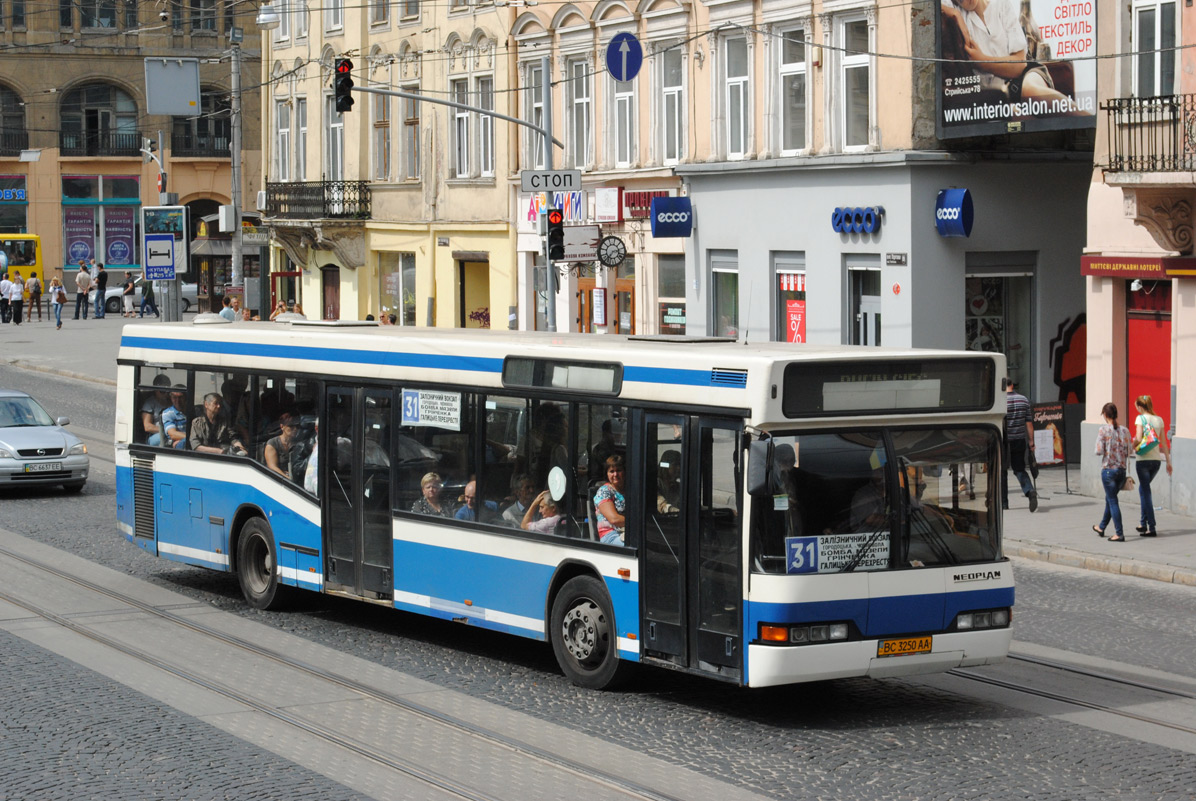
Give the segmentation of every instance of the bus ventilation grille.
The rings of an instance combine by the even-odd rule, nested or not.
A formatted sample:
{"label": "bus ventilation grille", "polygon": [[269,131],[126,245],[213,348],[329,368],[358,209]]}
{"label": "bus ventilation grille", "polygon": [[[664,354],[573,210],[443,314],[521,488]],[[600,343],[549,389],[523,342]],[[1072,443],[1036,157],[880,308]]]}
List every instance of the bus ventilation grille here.
{"label": "bus ventilation grille", "polygon": [[711,372],[711,384],[717,386],[734,387],[741,388],[746,387],[747,379],[747,370],[719,368],[713,368]]}
{"label": "bus ventilation grille", "polygon": [[135,536],[154,539],[155,535],[154,460],[134,457],[132,461],[133,471],[134,528]]}

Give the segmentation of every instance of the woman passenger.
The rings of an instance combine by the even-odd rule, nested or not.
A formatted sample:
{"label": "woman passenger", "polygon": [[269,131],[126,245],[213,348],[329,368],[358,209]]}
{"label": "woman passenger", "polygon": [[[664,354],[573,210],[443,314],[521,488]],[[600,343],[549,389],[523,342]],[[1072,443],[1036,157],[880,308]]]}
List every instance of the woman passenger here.
{"label": "woman passenger", "polygon": [[601,542],[611,544],[624,544],[625,510],[625,499],[623,493],[625,474],[625,466],[623,456],[615,454],[606,460],[607,481],[598,490],[593,499],[596,510],[598,536]]}
{"label": "woman passenger", "polygon": [[443,485],[440,475],[434,472],[428,472],[421,480],[420,484],[422,497],[413,503],[411,511],[420,514],[450,518],[453,516],[452,504],[441,499],[441,492]]}
{"label": "woman passenger", "polygon": [[267,467],[286,478],[291,480],[290,466],[295,434],[298,430],[298,419],[288,413],[283,413],[278,421],[281,428],[281,433],[267,442],[264,453],[265,460]]}

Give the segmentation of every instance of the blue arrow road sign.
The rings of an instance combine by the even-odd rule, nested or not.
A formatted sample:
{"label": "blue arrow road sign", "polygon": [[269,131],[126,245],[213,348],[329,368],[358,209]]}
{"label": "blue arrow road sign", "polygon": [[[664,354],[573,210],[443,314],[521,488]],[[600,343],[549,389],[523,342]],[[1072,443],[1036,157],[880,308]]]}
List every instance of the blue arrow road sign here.
{"label": "blue arrow road sign", "polygon": [[640,43],[633,34],[623,32],[615,35],[610,42],[606,51],[606,67],[616,81],[630,81],[638,74],[643,62],[643,50]]}

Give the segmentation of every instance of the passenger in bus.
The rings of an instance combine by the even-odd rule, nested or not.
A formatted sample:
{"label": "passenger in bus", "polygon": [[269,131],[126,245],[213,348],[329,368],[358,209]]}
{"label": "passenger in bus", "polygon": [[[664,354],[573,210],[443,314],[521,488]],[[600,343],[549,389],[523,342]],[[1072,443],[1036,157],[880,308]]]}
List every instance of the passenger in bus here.
{"label": "passenger in bus", "polygon": [[858,489],[853,496],[849,516],[850,532],[870,532],[880,530],[887,526],[889,516],[886,495],[885,467],[881,466],[874,469],[868,482]]}
{"label": "passenger in bus", "polygon": [[512,527],[520,528],[526,512],[530,507],[535,497],[536,488],[530,477],[525,473],[517,473],[512,480],[512,491],[515,497],[514,502],[505,509],[502,514],[503,520]]}
{"label": "passenger in bus", "polygon": [[600,478],[599,471],[604,470],[608,458],[617,453],[617,445],[614,438],[612,419],[602,421],[601,428],[601,438],[592,448],[589,457],[588,465],[596,466],[594,478]]}
{"label": "passenger in bus", "polygon": [[196,419],[192,425],[189,441],[191,450],[209,453],[230,453],[241,456],[247,455],[247,450],[242,439],[235,435],[227,420],[221,413],[224,404],[223,399],[218,393],[208,393],[204,398],[204,414]]}
{"label": "passenger in bus", "polygon": [[441,492],[443,485],[440,475],[434,472],[429,472],[422,477],[420,484],[422,497],[415,501],[411,508],[412,512],[426,515],[444,517],[453,517],[452,504],[441,500]]}
{"label": "passenger in bus", "polygon": [[186,385],[176,384],[170,393],[171,405],[161,413],[162,432],[164,439],[161,444],[165,447],[169,447],[182,450],[186,448],[186,436],[187,418],[185,413],[187,390]]}
{"label": "passenger in bus", "polygon": [[623,457],[617,454],[608,458],[606,462],[607,481],[597,491],[593,499],[596,512],[598,537],[601,542],[611,544],[624,544],[625,510],[625,498],[623,493],[625,474],[625,466]]}
{"label": "passenger in bus", "polygon": [[[556,503],[551,497],[550,493],[546,490],[541,492],[527,508],[520,525],[523,530],[532,531],[549,534],[554,534],[561,518]],[[535,519],[538,513],[540,519]]]}
{"label": "passenger in bus", "polygon": [[317,419],[314,425],[314,431],[310,451],[303,475],[303,488],[308,492],[314,495],[318,495],[318,441],[319,423]]}
{"label": "passenger in bus", "polygon": [[657,511],[663,514],[673,514],[679,512],[679,506],[681,497],[681,454],[676,450],[671,449],[665,451],[662,455],[658,465],[657,481],[658,485]]}
{"label": "passenger in bus", "polygon": [[155,446],[162,446],[160,429],[161,415],[171,404],[169,395],[170,379],[167,374],[158,374],[153,380],[154,391],[143,403],[140,409],[143,434],[148,445]]}
{"label": "passenger in bus", "polygon": [[[479,519],[476,492],[476,481],[472,480],[466,484],[461,497],[463,505],[459,507],[454,515],[455,519],[470,521],[475,521]],[[487,500],[482,504],[480,521],[485,522],[493,522],[498,516],[498,504],[494,501]]]}
{"label": "passenger in bus", "polygon": [[801,536],[804,532],[804,517],[801,499],[797,491],[796,463],[797,459],[796,451],[793,445],[786,442],[782,442],[775,445],[772,485],[774,499],[773,508],[779,510],[783,508],[786,537]]}
{"label": "passenger in bus", "polygon": [[542,404],[536,411],[536,424],[530,435],[531,445],[531,475],[536,486],[546,486],[548,475],[552,468],[558,466],[568,469],[570,465],[566,444],[568,440],[568,421],[560,407],[554,404]]}
{"label": "passenger in bus", "polygon": [[281,430],[279,435],[272,438],[267,442],[264,453],[265,464],[271,470],[288,479],[292,478],[290,467],[291,467],[292,450],[295,443],[295,436],[299,429],[299,419],[290,413],[283,413],[279,418],[278,423]]}

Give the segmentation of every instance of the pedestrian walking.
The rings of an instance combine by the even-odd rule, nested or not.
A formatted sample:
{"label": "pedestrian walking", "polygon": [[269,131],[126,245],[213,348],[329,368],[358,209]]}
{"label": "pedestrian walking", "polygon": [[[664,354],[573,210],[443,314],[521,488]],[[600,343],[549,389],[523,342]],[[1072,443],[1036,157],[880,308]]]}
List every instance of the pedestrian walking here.
{"label": "pedestrian walking", "polygon": [[20,325],[22,321],[22,317],[25,286],[21,274],[18,270],[14,275],[9,286],[9,305],[11,321],[14,325]]}
{"label": "pedestrian walking", "polygon": [[1117,495],[1125,486],[1131,437],[1128,429],[1118,424],[1118,410],[1115,404],[1108,402],[1102,408],[1101,413],[1106,423],[1099,428],[1095,453],[1101,457],[1101,480],[1105,495],[1105,508],[1100,524],[1092,527],[1099,536],[1104,537],[1110,518],[1114,524],[1116,535],[1109,538],[1110,542],[1125,542],[1122,517]]}
{"label": "pedestrian walking", "polygon": [[1157,537],[1157,529],[1151,485],[1164,460],[1168,475],[1172,474],[1171,454],[1167,440],[1165,423],[1162,418],[1154,413],[1152,396],[1140,394],[1135,403],[1138,414],[1135,423],[1135,432],[1132,444],[1137,457],[1136,468],[1141,509],[1140,522],[1135,530],[1143,537]]}
{"label": "pedestrian walking", "polygon": [[148,308],[152,312],[155,317],[159,317],[159,311],[156,305],[153,281],[147,279],[143,277],[141,280],[142,288],[142,295],[139,316],[144,317]]}
{"label": "pedestrian walking", "polygon": [[97,263],[94,282],[96,295],[95,302],[95,317],[102,320],[106,315],[106,294],[108,279],[108,275],[104,267],[103,263]]}
{"label": "pedestrian walking", "polygon": [[1005,465],[1001,478],[1002,500],[1002,509],[1008,509],[1008,473],[1011,469],[1019,482],[1023,493],[1029,500],[1029,510],[1034,513],[1038,506],[1038,497],[1034,486],[1026,471],[1026,453],[1034,448],[1030,404],[1027,398],[1016,391],[1016,385],[1013,379],[1007,377],[1007,413],[1005,417],[1004,459]]}
{"label": "pedestrian walking", "polygon": [[82,311],[82,319],[87,320],[89,303],[88,300],[89,291],[92,285],[92,279],[86,263],[82,259],[79,263],[79,271],[76,275],[76,300],[74,317],[75,321],[80,319],[80,311]]}
{"label": "pedestrian walking", "polygon": [[125,271],[124,278],[121,285],[122,289],[123,317],[130,318],[134,316],[134,303],[136,283],[131,271]]}
{"label": "pedestrian walking", "polygon": [[0,323],[6,324],[10,322],[10,317],[11,311],[9,305],[9,298],[12,282],[6,271],[0,277]]}
{"label": "pedestrian walking", "polygon": [[52,313],[54,316],[56,324],[56,329],[61,329],[62,325],[61,316],[63,307],[67,301],[67,296],[63,285],[57,277],[53,277],[47,289]]}
{"label": "pedestrian walking", "polygon": [[26,281],[25,288],[29,296],[29,305],[26,312],[26,322],[32,322],[33,311],[36,308],[39,323],[42,321],[42,311],[41,306],[42,286],[36,272],[31,272],[30,278]]}

